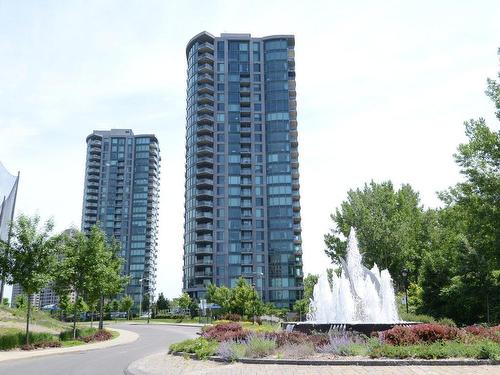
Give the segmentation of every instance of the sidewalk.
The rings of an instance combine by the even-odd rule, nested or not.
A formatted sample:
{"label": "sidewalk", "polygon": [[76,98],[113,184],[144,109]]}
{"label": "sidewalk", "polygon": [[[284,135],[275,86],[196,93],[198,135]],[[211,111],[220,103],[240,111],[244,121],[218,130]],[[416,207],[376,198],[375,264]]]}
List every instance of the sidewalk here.
{"label": "sidewalk", "polygon": [[119,332],[119,336],[117,338],[105,341],[63,348],[57,348],[41,349],[30,351],[15,350],[0,352],[0,362],[44,356],[69,353],[92,350],[101,349],[119,345],[127,344],[133,342],[138,339],[139,335],[134,332],[126,330],[114,328],[107,328],[107,329]]}
{"label": "sidewalk", "polygon": [[230,364],[219,363],[207,360],[203,361],[187,359],[177,356],[172,356],[165,353],[160,353],[143,358],[132,363],[125,371],[125,375],[162,375],[166,374],[173,375],[255,375],[280,375],[284,374],[293,375],[403,375],[422,375],[426,374],[439,375],[500,375],[500,366],[440,366],[436,365],[428,366],[317,366],[295,365],[260,365],[236,363]]}

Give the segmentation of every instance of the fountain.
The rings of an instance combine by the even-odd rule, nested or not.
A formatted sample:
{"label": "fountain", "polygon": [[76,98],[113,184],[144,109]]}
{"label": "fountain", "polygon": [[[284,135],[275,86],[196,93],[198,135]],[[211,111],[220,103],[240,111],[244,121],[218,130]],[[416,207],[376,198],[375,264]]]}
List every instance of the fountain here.
{"label": "fountain", "polygon": [[359,250],[355,231],[352,227],[348,240],[346,260],[341,258],[341,271],[340,275],[333,271],[329,276],[327,271],[320,275],[313,292],[313,298],[310,303],[310,311],[307,317],[307,322],[300,322],[292,325],[288,324],[287,329],[305,332],[316,331],[328,331],[332,329],[346,329],[368,334],[374,331],[389,329],[396,325],[407,325],[413,323],[400,321],[395,301],[395,295],[391,276],[387,270],[380,271],[375,263],[371,270],[362,265],[362,256]]}

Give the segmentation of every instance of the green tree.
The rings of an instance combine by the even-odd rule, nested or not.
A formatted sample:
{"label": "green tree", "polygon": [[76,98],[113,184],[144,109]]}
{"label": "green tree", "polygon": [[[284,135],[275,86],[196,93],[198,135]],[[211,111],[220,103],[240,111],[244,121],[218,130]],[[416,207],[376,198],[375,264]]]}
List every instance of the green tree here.
{"label": "green tree", "polygon": [[121,300],[121,308],[122,310],[127,312],[127,319],[130,320],[130,311],[132,308],[134,304],[134,300],[130,296],[126,295]]}
{"label": "green tree", "polygon": [[293,306],[293,311],[299,314],[299,320],[303,320],[304,317],[309,311],[310,300],[313,298],[313,293],[314,287],[318,281],[319,275],[313,274],[308,274],[304,279],[304,294],[302,299],[296,301]]}
{"label": "green tree", "polygon": [[189,309],[190,306],[192,301],[191,302],[191,298],[188,293],[183,293],[177,298],[175,298],[175,304],[180,308],[185,310]]}
{"label": "green tree", "polygon": [[161,292],[158,297],[157,304],[157,309],[160,311],[164,311],[169,309],[170,307],[170,302],[169,300],[165,298],[164,294]]}
{"label": "green tree", "polygon": [[91,287],[90,280],[93,269],[93,263],[97,261],[95,252],[89,245],[87,236],[81,232],[75,231],[70,235],[63,236],[63,248],[61,258],[55,272],[55,280],[54,287],[59,296],[67,295],[72,292],[75,293],[75,299],[76,303],[72,303],[73,324],[73,338],[76,339],[76,323],[81,310],[78,309],[84,306],[83,296],[87,295]]}
{"label": "green tree", "polygon": [[216,304],[220,306],[220,313],[224,314],[232,312],[231,307],[233,306],[232,299],[232,293],[231,289],[225,286],[218,287],[211,283],[207,288],[207,301]]}
{"label": "green tree", "polygon": [[410,185],[403,185],[399,190],[395,190],[391,181],[377,183],[373,182],[366,184],[363,189],[349,190],[347,198],[331,217],[335,225],[331,232],[325,236],[325,242],[327,246],[326,254],[338,264],[341,257],[345,257],[347,243],[346,239],[352,226],[356,229],[360,249],[364,257],[365,265],[371,268],[375,262],[380,268],[388,269],[399,288],[403,289],[403,280],[401,272],[405,268],[409,270],[409,275],[415,282],[417,278],[417,272],[422,262],[422,256],[429,248],[429,229],[426,223],[426,215],[421,205],[418,193],[414,191]]}
{"label": "green tree", "polygon": [[52,280],[52,276],[56,262],[56,254],[58,247],[59,237],[52,237],[51,234],[54,226],[52,220],[48,220],[40,227],[40,217],[37,215],[30,217],[26,215],[19,215],[12,225],[12,238],[9,250],[12,255],[13,264],[12,269],[12,281],[20,285],[23,290],[28,296],[26,324],[26,344],[29,344],[29,326],[31,310],[31,300],[29,297],[43,289]]}
{"label": "green tree", "polygon": [[0,240],[0,296],[0,301],[3,297],[4,285],[12,283],[12,273],[13,261],[11,252],[9,242],[7,241]]}
{"label": "green tree", "polygon": [[[492,322],[500,322],[500,242],[500,131],[495,131],[489,128],[484,119],[465,121],[465,131],[467,142],[459,145],[457,153],[453,156],[465,180],[439,194],[445,206],[437,215],[439,223],[435,249],[424,261],[420,278],[420,284],[423,290],[423,310],[430,312],[437,316],[447,316],[459,323]],[[497,109],[496,116],[500,120],[500,85],[496,80],[488,79],[487,95],[492,99]]]}
{"label": "green tree", "polygon": [[16,296],[14,303],[15,308],[20,309],[26,309],[28,304],[28,299],[26,295],[26,294],[23,293]]}

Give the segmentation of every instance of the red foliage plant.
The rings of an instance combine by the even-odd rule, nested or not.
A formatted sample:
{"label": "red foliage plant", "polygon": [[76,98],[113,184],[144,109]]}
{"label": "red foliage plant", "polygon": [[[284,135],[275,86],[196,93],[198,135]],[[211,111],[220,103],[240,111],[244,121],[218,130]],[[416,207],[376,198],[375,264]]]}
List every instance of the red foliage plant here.
{"label": "red foliage plant", "polygon": [[233,340],[236,341],[240,341],[246,339],[249,334],[249,331],[243,329],[240,323],[233,322],[227,323],[220,323],[209,327],[203,330],[202,337],[220,342]]}
{"label": "red foliage plant", "polygon": [[87,343],[97,341],[104,341],[108,340],[112,338],[112,333],[106,330],[100,330],[89,336],[83,338],[83,341]]}
{"label": "red foliage plant", "polygon": [[457,328],[438,324],[419,324],[417,325],[404,327],[402,326],[397,326],[385,331],[381,332],[381,336],[384,342],[393,345],[410,345],[420,343],[431,343],[440,341],[454,340],[463,337],[463,332]]}
{"label": "red foliage plant", "polygon": [[24,345],[21,348],[21,350],[32,350],[37,349],[50,348],[61,347],[62,345],[60,341],[45,341],[41,342],[38,342],[34,344]]}
{"label": "red foliage plant", "polygon": [[500,325],[499,325],[492,327],[488,327],[477,325],[471,325],[473,326],[468,326],[464,328],[465,331],[470,334],[479,337],[491,340],[495,342],[500,343]]}

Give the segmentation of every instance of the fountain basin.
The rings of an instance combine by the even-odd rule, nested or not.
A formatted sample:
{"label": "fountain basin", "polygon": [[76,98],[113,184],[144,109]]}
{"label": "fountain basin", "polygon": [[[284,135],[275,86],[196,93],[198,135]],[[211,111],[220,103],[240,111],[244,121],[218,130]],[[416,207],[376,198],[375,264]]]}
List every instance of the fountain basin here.
{"label": "fountain basin", "polygon": [[288,331],[296,331],[308,334],[315,332],[327,333],[331,330],[348,331],[356,332],[368,336],[370,336],[372,332],[384,331],[392,328],[396,326],[407,326],[421,324],[417,322],[405,322],[383,323],[358,322],[346,323],[325,323],[303,322],[282,322],[282,329]]}

